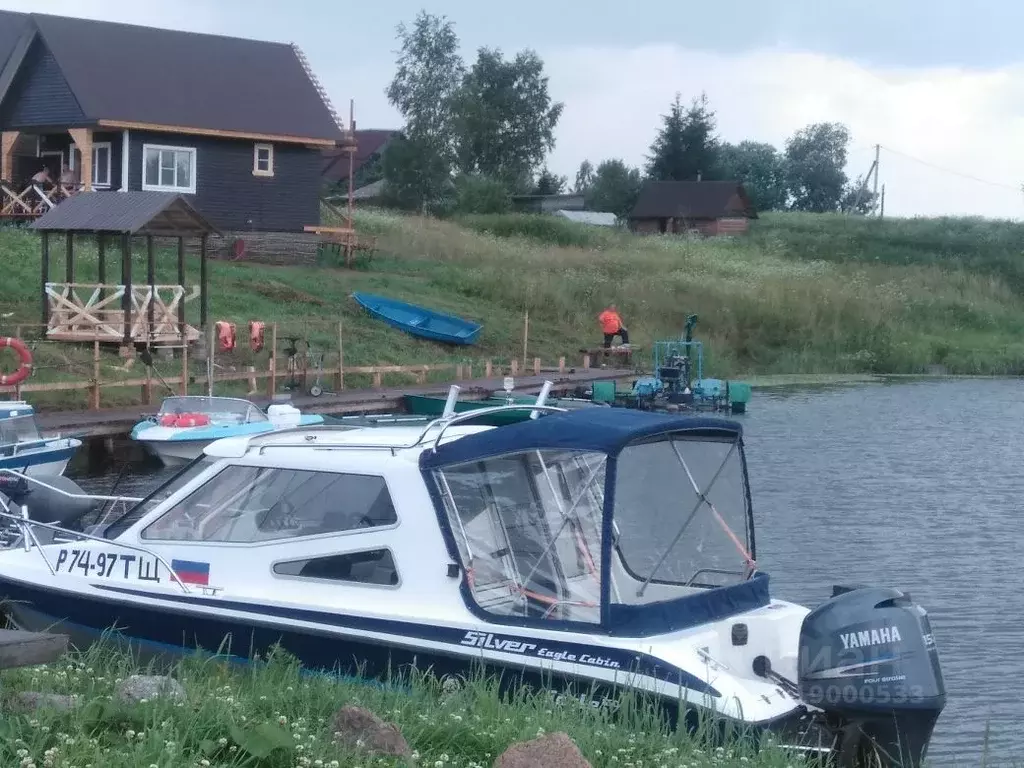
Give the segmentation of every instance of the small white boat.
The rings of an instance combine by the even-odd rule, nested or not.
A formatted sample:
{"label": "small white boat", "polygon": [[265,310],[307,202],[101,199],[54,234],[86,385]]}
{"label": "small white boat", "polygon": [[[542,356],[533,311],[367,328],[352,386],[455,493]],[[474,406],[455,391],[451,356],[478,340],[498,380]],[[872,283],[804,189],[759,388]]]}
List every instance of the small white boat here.
{"label": "small white boat", "polygon": [[[11,545],[0,551],[0,590],[8,617],[19,629],[67,633],[80,648],[116,625],[119,639],[148,654],[204,649],[248,658],[279,643],[309,668],[383,677],[426,667],[456,686],[480,664],[509,688],[523,686],[616,711],[623,689],[651,696],[669,722],[692,728],[708,716],[732,726],[731,734],[762,734],[793,750],[837,756],[841,765],[919,766],[947,696],[927,613],[897,588],[840,587],[815,610],[770,596],[769,576],[757,566],[742,426],[734,421],[615,408],[557,409],[537,402],[455,414],[451,395],[444,415],[424,426],[308,426],[226,439],[207,446],[203,455],[121,516],[77,535],[66,527],[85,511],[80,498],[36,497],[25,511],[16,495],[0,517],[18,529]],[[547,414],[498,428],[471,423],[510,408]]]}
{"label": "small white boat", "polygon": [[62,475],[72,457],[82,444],[80,439],[56,436],[48,438],[42,437],[37,425],[33,406],[23,401],[0,401],[0,469],[14,470],[32,477]]}
{"label": "small white boat", "polygon": [[184,464],[199,457],[205,447],[216,440],[228,437],[259,434],[283,427],[323,424],[324,418],[319,415],[303,415],[291,405],[271,405],[266,413],[248,400],[221,396],[172,396],[164,399],[157,414],[136,424],[130,434],[131,438],[141,443],[149,453],[159,458],[167,465]]}

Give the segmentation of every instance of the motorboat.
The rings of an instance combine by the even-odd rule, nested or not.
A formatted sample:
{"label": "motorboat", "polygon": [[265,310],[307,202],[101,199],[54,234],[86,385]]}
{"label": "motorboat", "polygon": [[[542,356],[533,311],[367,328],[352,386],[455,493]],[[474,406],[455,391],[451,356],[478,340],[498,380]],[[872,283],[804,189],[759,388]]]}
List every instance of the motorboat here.
{"label": "motorboat", "polygon": [[83,443],[77,438],[56,436],[43,438],[38,427],[33,406],[24,401],[1,401],[0,406],[0,469],[14,470],[34,477],[62,475],[71,459]]}
{"label": "motorboat", "polygon": [[0,513],[19,533],[0,554],[0,588],[11,623],[28,631],[62,631],[81,648],[116,626],[118,639],[153,653],[202,649],[247,659],[279,643],[308,668],[384,678],[416,666],[456,686],[483,667],[507,688],[521,686],[614,712],[626,691],[655,700],[674,725],[695,728],[714,720],[789,748],[838,757],[843,765],[919,766],[947,697],[928,613],[897,588],[836,586],[832,596],[813,609],[772,597],[769,574],[758,567],[742,425],[727,419],[611,408],[564,410],[538,403],[497,406],[546,414],[497,428],[472,422],[488,411],[455,414],[453,396],[443,415],[422,426],[307,426],[217,440],[152,495],[76,536],[66,525],[90,505],[66,489],[28,504],[30,478]]}
{"label": "motorboat", "polygon": [[226,437],[264,433],[284,426],[321,424],[325,420],[321,415],[303,414],[289,404],[273,404],[266,413],[247,399],[219,396],[172,396],[164,399],[158,412],[135,424],[130,434],[131,438],[141,443],[148,452],[157,457],[166,465],[179,465],[193,460],[200,456],[205,447],[216,440]]}

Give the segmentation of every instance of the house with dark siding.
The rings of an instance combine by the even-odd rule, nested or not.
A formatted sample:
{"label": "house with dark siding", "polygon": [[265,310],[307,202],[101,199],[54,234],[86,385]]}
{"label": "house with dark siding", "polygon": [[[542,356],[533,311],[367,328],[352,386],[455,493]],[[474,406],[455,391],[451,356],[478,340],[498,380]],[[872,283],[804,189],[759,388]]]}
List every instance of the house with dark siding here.
{"label": "house with dark siding", "polygon": [[[262,233],[302,233],[304,226],[319,224],[323,152],[352,146],[352,135],[346,130],[301,51],[294,45],[49,15],[0,11],[0,183],[15,196],[31,186],[31,176],[46,166],[55,181],[66,168],[74,194],[109,194],[137,190],[179,192],[228,239]],[[13,217],[24,211],[8,197],[3,213]]]}
{"label": "house with dark siding", "polygon": [[742,184],[736,181],[648,181],[642,187],[637,200],[628,218],[629,227],[633,232],[648,234],[679,234],[696,233],[707,236],[740,234],[747,231],[750,219],[757,219],[757,213]]}

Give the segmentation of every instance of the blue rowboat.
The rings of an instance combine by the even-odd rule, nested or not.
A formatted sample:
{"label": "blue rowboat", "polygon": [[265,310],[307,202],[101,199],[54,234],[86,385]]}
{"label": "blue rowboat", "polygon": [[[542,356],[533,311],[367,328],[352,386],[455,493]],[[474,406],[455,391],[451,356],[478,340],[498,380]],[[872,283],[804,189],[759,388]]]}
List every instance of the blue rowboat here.
{"label": "blue rowboat", "polygon": [[351,297],[372,315],[403,331],[415,336],[448,344],[469,345],[475,343],[482,328],[480,324],[404,302],[366,293],[354,292]]}

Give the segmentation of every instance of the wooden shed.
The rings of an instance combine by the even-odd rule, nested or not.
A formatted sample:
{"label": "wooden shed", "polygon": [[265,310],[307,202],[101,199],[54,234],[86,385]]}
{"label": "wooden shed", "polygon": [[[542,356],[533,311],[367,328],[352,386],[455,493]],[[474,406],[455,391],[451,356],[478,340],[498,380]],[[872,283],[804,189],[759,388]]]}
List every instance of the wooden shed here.
{"label": "wooden shed", "polygon": [[694,232],[708,236],[743,233],[747,231],[749,219],[757,219],[757,214],[742,184],[735,181],[649,181],[642,188],[636,204],[629,216],[629,227],[634,232],[648,234],[668,233],[677,234]]}

